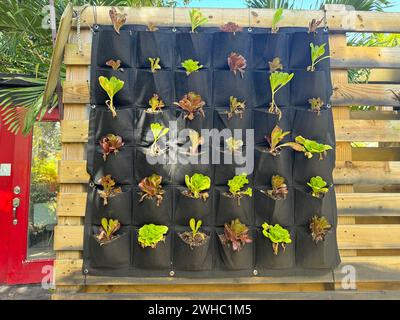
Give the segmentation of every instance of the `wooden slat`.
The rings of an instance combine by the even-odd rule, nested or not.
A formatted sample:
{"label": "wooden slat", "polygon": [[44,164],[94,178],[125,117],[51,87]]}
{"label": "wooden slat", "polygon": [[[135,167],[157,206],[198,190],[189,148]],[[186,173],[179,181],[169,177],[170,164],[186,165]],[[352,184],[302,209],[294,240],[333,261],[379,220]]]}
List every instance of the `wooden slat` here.
{"label": "wooden slat", "polygon": [[352,154],[353,160],[358,161],[400,161],[400,147],[362,147],[360,148],[352,148]]}
{"label": "wooden slat", "polygon": [[83,250],[83,226],[65,226],[58,225],[55,227],[54,246],[54,250]]}
{"label": "wooden slat", "polygon": [[373,193],[341,193],[336,195],[338,212],[342,215],[359,216],[400,216],[400,194],[396,193],[383,193],[379,194]]}
{"label": "wooden slat", "polygon": [[88,133],[89,121],[87,120],[64,120],[62,121],[61,122],[61,142],[65,143],[72,142],[81,142],[83,143],[88,141]]}
{"label": "wooden slat", "polygon": [[384,142],[389,142],[400,141],[400,121],[396,120],[336,120],[335,123],[335,133],[337,141],[367,141],[371,142],[375,141]]}
{"label": "wooden slat", "polygon": [[84,217],[85,215],[87,193],[82,192],[80,193],[59,193],[57,197],[57,216],[80,217]]}
{"label": "wooden slat", "polygon": [[72,104],[77,103],[82,104],[86,104],[90,102],[89,91],[89,81],[76,80],[74,81],[64,81],[63,86],[63,102]]}
{"label": "wooden slat", "polygon": [[86,170],[86,161],[82,160],[60,160],[59,163],[58,175],[59,183],[67,184],[68,183],[88,183],[89,179],[89,175]]}
{"label": "wooden slat", "polygon": [[400,120],[400,114],[398,111],[394,111],[372,110],[355,110],[350,112],[350,117],[351,119],[360,120]]}
{"label": "wooden slat", "polygon": [[68,66],[75,65],[87,66],[90,65],[91,61],[91,45],[90,43],[86,43],[82,45],[82,51],[80,54],[79,49],[79,48],[77,44],[70,43],[66,45],[64,55],[64,64]]}

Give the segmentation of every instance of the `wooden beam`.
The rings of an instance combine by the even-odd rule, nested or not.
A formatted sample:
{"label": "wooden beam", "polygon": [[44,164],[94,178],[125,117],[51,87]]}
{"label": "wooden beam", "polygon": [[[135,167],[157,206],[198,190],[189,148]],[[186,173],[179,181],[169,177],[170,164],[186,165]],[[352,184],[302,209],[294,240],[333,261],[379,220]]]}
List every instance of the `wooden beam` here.
{"label": "wooden beam", "polygon": [[65,193],[58,193],[57,198],[57,216],[76,217],[85,217],[86,205],[87,193],[81,192],[72,193],[68,193],[64,192]]}
{"label": "wooden beam", "polygon": [[70,43],[66,45],[64,55],[64,64],[68,66],[78,65],[83,66],[87,66],[91,64],[91,45],[90,43],[86,43],[82,45],[82,49],[83,49],[82,53],[79,53],[78,45]]}
{"label": "wooden beam", "polygon": [[349,142],[358,141],[366,141],[371,142],[375,141],[384,142],[391,142],[400,141],[400,121],[396,120],[391,121],[389,120],[355,120],[335,120],[335,133],[337,141],[345,141]]}
{"label": "wooden beam", "polygon": [[339,215],[360,216],[400,216],[400,194],[396,193],[338,193],[336,196]]}
{"label": "wooden beam", "polygon": [[400,147],[362,147],[360,148],[352,148],[352,156],[353,160],[358,161],[400,161]]}
{"label": "wooden beam", "polygon": [[72,142],[81,142],[83,143],[88,141],[88,133],[89,121],[87,120],[64,120],[62,121],[61,122],[61,142],[65,143]]}

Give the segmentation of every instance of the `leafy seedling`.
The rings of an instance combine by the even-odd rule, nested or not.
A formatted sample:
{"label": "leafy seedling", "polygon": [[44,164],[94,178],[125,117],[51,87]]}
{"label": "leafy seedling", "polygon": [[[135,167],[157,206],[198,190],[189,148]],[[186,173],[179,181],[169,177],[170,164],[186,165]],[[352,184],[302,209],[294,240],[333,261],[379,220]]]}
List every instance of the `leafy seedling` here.
{"label": "leafy seedling", "polygon": [[189,11],[190,20],[191,24],[191,30],[192,32],[196,32],[196,29],[201,26],[206,24],[208,21],[209,20],[205,17],[203,15],[201,11],[197,9],[193,8],[193,9]]}
{"label": "leafy seedling", "polygon": [[221,26],[220,29],[223,32],[229,32],[234,34],[235,36],[236,32],[242,32],[243,30],[244,29],[237,24],[233,22],[227,22],[227,23]]}
{"label": "leafy seedling", "polygon": [[286,245],[292,243],[292,242],[289,231],[278,224],[273,225],[275,226],[269,225],[265,222],[262,225],[263,230],[262,231],[263,235],[271,241],[274,254],[278,256],[279,250],[279,245],[281,245],[283,249],[283,251],[285,251]]}
{"label": "leafy seedling", "polygon": [[120,225],[119,221],[115,219],[115,220],[111,219],[107,220],[107,218],[102,218],[101,221],[101,225],[99,229],[99,233],[95,236],[100,245],[103,245],[112,240],[116,238],[115,233],[120,229]]}
{"label": "leafy seedling", "polygon": [[199,148],[203,143],[204,145],[204,138],[200,136],[200,135],[197,131],[193,130],[190,130],[189,134],[189,138],[191,143],[191,145],[189,149],[191,155],[197,155],[199,150]]}
{"label": "leafy seedling", "polygon": [[310,222],[309,226],[311,233],[311,235],[316,244],[320,241],[324,241],[326,235],[331,228],[332,227],[331,225],[325,217],[319,217],[315,215],[316,216],[313,216]]}
{"label": "leafy seedling", "polygon": [[156,74],[157,70],[161,70],[161,67],[159,63],[160,62],[160,58],[159,57],[153,58],[149,57],[148,59],[150,63],[151,72]]}
{"label": "leafy seedling", "polygon": [[184,118],[189,120],[193,120],[197,111],[204,119],[205,115],[203,108],[205,105],[205,103],[202,99],[200,95],[194,92],[189,92],[189,93],[183,96],[179,103],[175,102],[173,103],[183,109],[185,111],[185,115]]}
{"label": "leafy seedling", "polygon": [[234,219],[229,224],[227,223],[224,224],[224,232],[222,235],[218,235],[222,244],[232,248],[233,251],[239,251],[243,248],[245,244],[253,242],[249,235],[249,229],[246,225],[241,223],[239,219]]}
{"label": "leafy seedling", "polygon": [[228,65],[230,69],[230,70],[234,73],[235,77],[238,71],[243,79],[245,71],[244,69],[247,67],[247,62],[245,58],[241,55],[235,52],[231,52],[227,59]]}
{"label": "leafy seedling", "polygon": [[329,186],[328,186],[326,181],[324,181],[322,177],[318,176],[314,177],[313,176],[307,184],[312,190],[311,195],[314,197],[319,198],[323,198],[325,194],[329,191]]}
{"label": "leafy seedling", "polygon": [[278,156],[284,147],[292,147],[293,149],[293,143],[289,142],[281,144],[280,143],[285,137],[286,136],[290,134],[290,131],[286,131],[284,132],[277,124],[272,131],[270,136],[265,136],[265,140],[266,139],[268,144],[269,144],[268,152],[274,156]]}
{"label": "leafy seedling", "polygon": [[122,146],[124,146],[124,142],[122,141],[122,137],[112,134],[107,134],[106,136],[102,137],[100,141],[100,145],[102,149],[103,157],[104,161],[106,161],[109,154],[114,153],[112,154],[117,154]]}
{"label": "leafy seedling", "polygon": [[273,17],[272,22],[271,33],[277,33],[279,29],[280,28],[276,25],[283,19],[283,8],[278,8],[280,9],[277,9]]}
{"label": "leafy seedling", "polygon": [[150,108],[147,109],[147,112],[153,113],[157,113],[162,111],[162,107],[163,109],[165,106],[164,102],[161,100],[158,94],[153,94],[152,98],[150,98],[149,103]]}
{"label": "leafy seedling", "polygon": [[106,175],[99,179],[99,183],[103,188],[102,190],[98,190],[99,195],[103,200],[103,204],[105,207],[108,203],[108,199],[115,196],[123,191],[120,187],[115,187],[116,183],[112,178],[111,175]]}
{"label": "leafy seedling", "polygon": [[149,154],[154,157],[156,157],[164,153],[165,149],[161,149],[161,148],[158,143],[159,140],[169,132],[169,128],[164,127],[162,124],[158,123],[151,123],[150,126],[152,134],[154,139],[152,144],[149,149]]}
{"label": "leafy seedling", "polygon": [[318,19],[313,18],[309,23],[308,33],[312,33],[316,34],[317,29],[322,22],[323,22],[324,18],[323,16],[322,18]]}
{"label": "leafy seedling", "polygon": [[289,73],[275,71],[275,72],[271,73],[269,79],[270,79],[271,95],[272,97],[269,110],[268,111],[273,114],[277,114],[279,120],[281,119],[282,115],[281,111],[277,105],[275,101],[275,97],[276,93],[288,83],[290,82],[294,75],[294,73],[289,74]]}
{"label": "leafy seedling", "polygon": [[125,13],[118,13],[114,6],[109,11],[109,15],[111,19],[113,25],[116,32],[116,33],[120,34],[120,29],[126,22],[127,14]]}
{"label": "leafy seedling", "polygon": [[116,61],[112,59],[111,59],[106,62],[106,65],[110,67],[115,71],[123,71],[123,69],[121,67],[121,60],[116,60]]}
{"label": "leafy seedling", "polygon": [[308,100],[312,112],[316,112],[319,115],[321,111],[321,109],[324,105],[324,101],[320,98],[319,97],[317,98],[312,98]]}
{"label": "leafy seedling", "polygon": [[138,185],[141,191],[139,194],[141,197],[138,202],[142,202],[146,199],[156,200],[156,206],[160,206],[163,199],[163,196],[165,192],[162,187],[161,182],[162,184],[162,177],[156,174],[152,174],[151,176],[143,178]]}
{"label": "leafy seedling", "polygon": [[203,68],[203,65],[200,65],[199,62],[191,59],[187,59],[181,63],[182,66],[186,71],[187,76],[189,76],[191,73],[196,72],[202,68]]}
{"label": "leafy seedling", "polygon": [[310,140],[305,138],[301,136],[297,136],[295,139],[295,143],[291,143],[291,147],[296,151],[303,152],[306,157],[308,158],[312,158],[314,153],[315,154],[319,154],[319,159],[322,160],[324,156],[326,156],[328,150],[330,150],[333,148],[329,145],[325,144],[321,144],[313,140]]}
{"label": "leafy seedling", "polygon": [[232,96],[230,96],[230,110],[228,113],[228,119],[232,118],[235,115],[239,115],[241,119],[242,117],[246,107],[246,101],[244,101],[240,102],[236,97]]}
{"label": "leafy seedling", "polygon": [[235,139],[232,137],[230,137],[226,139],[226,143],[228,150],[232,153],[240,151],[242,146],[243,146],[243,140],[239,139]]}
{"label": "leafy seedling", "polygon": [[328,56],[324,56],[326,43],[321,44],[320,46],[316,45],[313,44],[315,43],[310,43],[311,53],[311,65],[307,67],[307,71],[315,72],[315,66],[320,62],[330,57],[328,54]]}
{"label": "leafy seedling", "polygon": [[244,189],[245,185],[249,183],[249,181],[246,173],[242,173],[242,174],[234,176],[233,178],[229,180],[227,184],[229,188],[229,193],[225,193],[227,196],[235,198],[237,201],[239,207],[240,205],[240,200],[245,196],[252,197],[252,189],[251,187],[247,187],[247,189]]}
{"label": "leafy seedling", "polygon": [[268,62],[269,66],[269,72],[272,73],[279,70],[283,70],[283,66],[279,57],[275,57],[273,60]]}
{"label": "leafy seedling", "polygon": [[156,248],[157,244],[165,241],[165,236],[168,231],[168,227],[164,225],[146,224],[139,229],[138,234],[138,241],[141,247],[144,248],[148,247],[155,248]]}
{"label": "leafy seedling", "polygon": [[113,118],[117,116],[117,113],[114,106],[113,99],[116,93],[120,91],[123,87],[125,82],[113,76],[109,79],[103,76],[99,76],[99,83],[101,87],[105,90],[109,98],[105,103],[110,110]]}
{"label": "leafy seedling", "polygon": [[275,200],[285,200],[287,196],[289,191],[287,186],[285,182],[285,178],[281,176],[277,175],[273,175],[271,179],[272,190],[267,190],[267,192],[262,191],[267,194],[270,197]]}
{"label": "leafy seedling", "polygon": [[150,22],[151,23],[148,23],[147,27],[147,31],[154,32],[158,30],[159,29],[154,23]]}
{"label": "leafy seedling", "polygon": [[206,190],[210,189],[211,185],[211,180],[209,177],[199,173],[195,173],[190,178],[189,175],[185,175],[185,182],[188,189],[188,190],[183,191],[183,195],[197,199],[201,199],[205,202],[209,196],[208,192]]}
{"label": "leafy seedling", "polygon": [[194,218],[191,218],[189,222],[189,226],[191,230],[192,231],[187,231],[180,233],[179,234],[180,238],[192,248],[194,247],[198,247],[206,243],[209,237],[209,236],[204,233],[199,231],[200,228],[202,224],[201,220],[196,221]]}

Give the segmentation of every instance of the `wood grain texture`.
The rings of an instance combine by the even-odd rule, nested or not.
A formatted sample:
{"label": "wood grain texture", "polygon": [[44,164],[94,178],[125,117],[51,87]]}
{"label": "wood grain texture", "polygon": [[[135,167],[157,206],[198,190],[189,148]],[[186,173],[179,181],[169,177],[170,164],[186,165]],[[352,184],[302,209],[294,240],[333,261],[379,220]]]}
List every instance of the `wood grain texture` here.
{"label": "wood grain texture", "polygon": [[400,216],[400,194],[396,193],[341,193],[336,195],[338,212],[342,215],[361,216]]}
{"label": "wood grain texture", "polygon": [[87,193],[83,192],[78,193],[68,193],[64,192],[57,195],[57,216],[74,217],[84,217],[85,215],[86,205]]}
{"label": "wood grain texture", "polygon": [[368,160],[379,161],[400,161],[400,147],[364,147],[360,148],[352,148],[352,156],[353,160],[358,161],[364,161]]}

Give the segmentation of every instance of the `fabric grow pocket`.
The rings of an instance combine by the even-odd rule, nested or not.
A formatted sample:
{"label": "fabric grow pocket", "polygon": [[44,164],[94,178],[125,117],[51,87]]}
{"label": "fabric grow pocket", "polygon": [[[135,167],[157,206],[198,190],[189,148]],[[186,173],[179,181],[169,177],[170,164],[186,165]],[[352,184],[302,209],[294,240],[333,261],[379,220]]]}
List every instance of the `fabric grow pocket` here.
{"label": "fabric grow pocket", "polygon": [[286,185],[292,185],[292,178],[293,156],[293,151],[288,148],[282,150],[278,156],[274,156],[267,151],[266,147],[256,146],[255,149],[255,155],[254,184],[257,186],[264,186],[269,184],[273,175],[280,175],[286,178]]}
{"label": "fabric grow pocket", "polygon": [[285,269],[294,267],[296,262],[295,259],[295,229],[289,229],[290,234],[292,243],[288,244],[285,244],[285,251],[280,244],[279,247],[278,255],[274,254],[271,241],[263,235],[262,230],[258,228],[256,238],[256,268],[279,269]]}
{"label": "fabric grow pocket", "polygon": [[286,199],[282,200],[275,200],[270,197],[266,194],[260,190],[266,191],[269,189],[273,189],[269,186],[260,188],[256,188],[253,190],[254,204],[254,208],[256,223],[259,226],[266,222],[269,224],[279,224],[283,226],[292,226],[294,223],[294,202],[295,196],[294,189],[290,187]]}
{"label": "fabric grow pocket", "polygon": [[113,197],[108,198],[108,204],[106,205],[103,204],[103,200],[100,196],[96,187],[91,188],[90,187],[88,191],[89,195],[89,200],[87,206],[87,210],[92,213],[92,218],[91,223],[98,225],[100,225],[102,218],[113,219],[117,219],[123,225],[130,225],[132,220],[132,190],[130,187],[122,186],[122,193],[117,194]]}
{"label": "fabric grow pocket", "polygon": [[154,58],[161,58],[159,63],[162,69],[170,69],[173,67],[174,55],[175,38],[175,34],[166,32],[137,31],[137,68],[150,68],[150,64],[149,57]]}
{"label": "fabric grow pocket", "polygon": [[133,69],[126,68],[121,71],[114,70],[110,67],[111,68],[105,68],[97,69],[95,73],[91,73],[95,76],[91,80],[91,89],[92,87],[91,96],[91,101],[95,104],[106,104],[106,101],[110,99],[106,92],[100,85],[99,81],[99,77],[102,76],[109,78],[113,76],[120,80],[124,81],[124,85],[121,90],[116,93],[113,99],[114,106],[116,106],[116,110],[118,115],[118,106],[128,105],[134,102],[133,95],[131,89],[134,85],[133,80]]}
{"label": "fabric grow pocket", "polygon": [[142,248],[138,241],[138,228],[135,228],[134,232],[133,241],[133,264],[135,268],[143,269],[160,270],[166,270],[170,269],[171,265],[171,236],[172,230],[169,230],[165,237],[165,241],[158,242],[155,248],[148,247]]}
{"label": "fabric grow pocket", "polygon": [[236,75],[230,70],[214,70],[213,77],[213,105],[217,107],[224,107],[229,106],[230,96],[234,96],[240,101],[247,101],[247,108],[251,108],[251,105],[253,93],[253,79],[251,73],[245,72],[243,79],[238,71]]}
{"label": "fabric grow pocket", "polygon": [[332,269],[338,266],[340,262],[340,259],[338,251],[336,236],[336,227],[329,230],[325,237],[325,241],[320,241],[316,244],[313,240],[310,231],[306,228],[297,228],[296,255],[296,263],[300,266],[304,268]]}
{"label": "fabric grow pocket", "polygon": [[152,199],[144,198],[143,202],[139,202],[141,197],[139,188],[134,188],[133,207],[133,224],[136,225],[151,224],[149,223],[157,224],[170,225],[172,218],[173,191],[173,190],[170,186],[163,186],[164,191],[163,199],[158,207],[156,199]]}
{"label": "fabric grow pocket", "polygon": [[95,236],[98,232],[98,227],[94,226],[92,229],[92,233],[89,238],[89,244],[90,266],[94,268],[121,268],[129,266],[130,262],[130,241],[131,243],[129,230],[123,228],[117,233],[117,237],[105,244],[100,246],[99,242],[95,239]]}
{"label": "fabric grow pocket", "polygon": [[177,102],[185,95],[190,92],[194,92],[200,95],[202,99],[206,104],[210,105],[211,101],[211,88],[210,84],[212,80],[212,73],[207,70],[200,70],[196,72],[193,72],[189,75],[187,75],[185,70],[179,70],[174,72],[175,78],[175,94]]}
{"label": "fabric grow pocket", "polygon": [[[178,135],[180,130],[187,129],[192,129],[200,133],[201,133],[201,129],[210,129],[213,127],[213,123],[212,110],[209,108],[203,108],[205,116],[204,117],[198,112],[195,113],[194,119],[191,120],[184,116],[187,114],[184,110],[177,106],[176,105],[174,113],[176,118],[178,122]],[[183,143],[187,140],[182,141],[181,137],[179,137],[179,143]]]}
{"label": "fabric grow pocket", "polygon": [[181,63],[187,59],[191,59],[195,61],[199,61],[201,66],[202,64],[204,68],[210,68],[212,61],[213,34],[204,32],[196,33],[184,32],[186,33],[178,33],[176,36],[176,67],[182,68]]}
{"label": "fabric grow pocket", "polygon": [[296,70],[294,76],[291,81],[291,92],[290,96],[292,105],[301,106],[309,106],[308,100],[311,98],[320,98],[326,103],[328,103],[330,99],[330,91],[327,86],[328,84],[327,73],[324,71],[319,71],[317,70],[313,72],[300,70]]}
{"label": "fabric grow pocket", "polygon": [[213,205],[213,193],[212,189],[208,190],[209,198],[205,201],[200,198],[198,199],[187,196],[182,193],[183,191],[188,190],[184,187],[177,186],[174,191],[175,199],[175,205],[174,220],[175,224],[182,225],[188,225],[190,219],[195,218],[196,220],[200,219],[203,221],[203,225],[206,226],[213,224],[214,220],[212,203]]}
{"label": "fabric grow pocket", "polygon": [[312,217],[316,215],[320,217],[323,216],[328,219],[329,224],[336,225],[336,217],[335,192],[333,187],[329,188],[329,192],[325,194],[324,198],[319,198],[313,197],[310,193],[310,188],[301,188],[303,189],[297,188],[295,190],[295,219],[296,225],[309,225]]}
{"label": "fabric grow pocket", "polygon": [[153,74],[150,70],[135,70],[135,85],[133,88],[133,92],[134,100],[136,105],[145,107],[149,107],[149,100],[154,94],[158,94],[163,101],[166,106],[171,106],[175,100],[174,93],[174,77],[172,71],[164,70],[159,70]]}
{"label": "fabric grow pocket", "polygon": [[199,230],[209,236],[204,244],[200,246],[195,246],[191,247],[185,242],[181,238],[178,233],[190,230],[184,227],[177,227],[174,234],[173,265],[174,269],[178,270],[191,271],[198,271],[211,270],[212,264],[213,235],[210,230],[205,228],[202,228]]}
{"label": "fabric grow pocket", "polygon": [[228,56],[233,52],[242,55],[247,61],[247,68],[244,70],[251,68],[252,61],[251,60],[251,37],[248,33],[239,32],[234,34],[230,32],[216,32],[214,36],[213,65],[215,69],[229,69],[228,62]]}
{"label": "fabric grow pocket", "polygon": [[217,228],[217,248],[219,252],[219,259],[217,260],[217,264],[219,269],[232,270],[239,270],[252,269],[253,265],[254,249],[254,232],[251,230],[249,231],[250,237],[253,241],[252,243],[248,243],[243,246],[239,251],[233,251],[231,246],[223,245],[219,236],[223,234],[223,228]]}
{"label": "fabric grow pocket", "polygon": [[244,144],[247,144],[246,134],[248,129],[253,129],[252,122],[252,110],[246,109],[240,114],[235,114],[230,117],[228,116],[229,110],[224,109],[215,110],[214,115],[214,128],[219,130],[228,129],[232,132],[231,133],[234,137],[235,131],[236,128],[236,132],[240,133],[240,139],[242,139]]}
{"label": "fabric grow pocket", "polygon": [[271,33],[263,33],[259,34],[252,34],[253,44],[253,48],[252,57],[253,65],[255,69],[269,69],[269,63],[267,62],[272,62],[275,57],[279,57],[284,68],[287,68],[289,63],[288,60],[288,50],[287,43],[288,39],[286,34],[282,33],[273,34]]}

